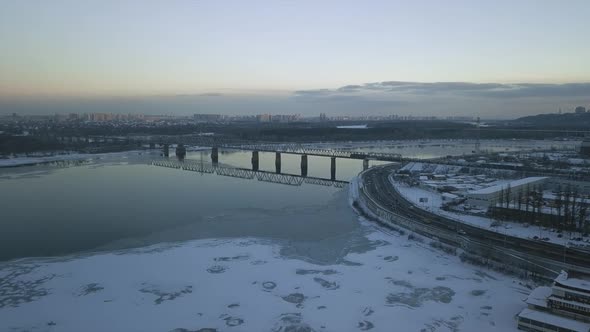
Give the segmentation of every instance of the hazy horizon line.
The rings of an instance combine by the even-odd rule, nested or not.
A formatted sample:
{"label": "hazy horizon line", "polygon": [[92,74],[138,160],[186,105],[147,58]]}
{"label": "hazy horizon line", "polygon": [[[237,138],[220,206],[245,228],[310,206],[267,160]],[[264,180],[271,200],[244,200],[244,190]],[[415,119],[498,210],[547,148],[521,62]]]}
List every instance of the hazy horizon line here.
{"label": "hazy horizon line", "polygon": [[299,114],[306,115],[324,113],[330,116],[339,115],[390,115],[388,114],[443,117],[452,116],[470,116],[494,119],[516,118],[532,114],[557,113],[559,109],[572,110],[577,106],[590,107],[590,82],[542,83],[521,82],[515,83],[448,81],[424,82],[402,81],[374,81],[365,83],[296,90],[270,89],[205,89],[197,91],[152,94],[146,95],[62,96],[58,95],[0,98],[0,113],[39,114],[97,112],[159,114],[171,114],[182,115],[200,113],[235,114]]}

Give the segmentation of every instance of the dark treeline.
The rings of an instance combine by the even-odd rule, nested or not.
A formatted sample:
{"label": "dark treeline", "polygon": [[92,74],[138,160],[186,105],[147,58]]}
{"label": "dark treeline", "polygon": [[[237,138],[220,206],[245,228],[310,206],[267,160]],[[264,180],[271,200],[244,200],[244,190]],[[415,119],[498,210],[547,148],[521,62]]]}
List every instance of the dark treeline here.
{"label": "dark treeline", "polygon": [[64,144],[56,140],[48,140],[40,137],[28,136],[18,136],[0,135],[0,153],[6,154],[17,153],[36,152],[62,150],[65,148]]}
{"label": "dark treeline", "polygon": [[542,114],[531,116],[523,117],[511,122],[515,125],[546,128],[571,130],[575,129],[586,130],[590,127],[590,111],[585,113],[575,113],[553,114]]}
{"label": "dark treeline", "polygon": [[552,139],[558,137],[580,137],[580,133],[575,133],[527,130],[531,127],[518,127],[499,123],[497,127],[488,127],[478,130],[471,124],[442,121],[393,121],[389,122],[362,122],[369,127],[364,129],[337,128],[338,125],[349,125],[356,124],[351,122],[299,123],[219,123],[204,124],[188,123],[170,123],[165,125],[96,123],[52,123],[26,128],[30,136],[14,136],[21,133],[21,124],[1,124],[0,129],[5,134],[0,134],[0,153],[4,154],[51,150],[65,148],[76,149],[85,147],[79,144],[77,146],[65,145],[56,140],[55,137],[120,136],[154,135],[180,135],[210,132],[231,139],[276,142],[353,141],[425,139],[476,139],[479,135],[480,139]]}

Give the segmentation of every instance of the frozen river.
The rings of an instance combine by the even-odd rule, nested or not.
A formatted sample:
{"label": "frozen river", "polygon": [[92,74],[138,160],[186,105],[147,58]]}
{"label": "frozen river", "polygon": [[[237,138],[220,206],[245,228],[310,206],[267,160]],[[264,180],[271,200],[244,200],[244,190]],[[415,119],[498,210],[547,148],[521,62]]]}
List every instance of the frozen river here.
{"label": "frozen river", "polygon": [[[290,186],[151,166],[147,163],[156,156],[132,153],[125,156],[105,157],[74,167],[35,166],[0,170],[0,200],[2,204],[0,245],[0,331],[395,331],[516,331],[514,317],[522,308],[528,289],[518,280],[462,263],[459,258],[432,249],[427,242],[421,243],[383,229],[359,218],[349,206],[349,189],[312,185]],[[362,161],[338,159],[337,179],[348,180],[362,169]],[[246,152],[220,153],[220,162],[239,167],[249,166],[250,154]],[[309,176],[329,177],[329,158],[309,158]],[[283,155],[283,172],[298,174],[299,157]],[[274,170],[274,154],[261,154],[260,169]],[[207,152],[192,152],[188,157],[195,160],[208,159]]]}

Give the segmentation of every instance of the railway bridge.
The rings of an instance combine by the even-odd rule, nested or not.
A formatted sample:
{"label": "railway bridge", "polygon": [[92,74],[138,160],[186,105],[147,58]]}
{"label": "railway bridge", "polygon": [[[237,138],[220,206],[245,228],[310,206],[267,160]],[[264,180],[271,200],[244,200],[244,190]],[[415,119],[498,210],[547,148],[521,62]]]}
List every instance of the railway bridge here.
{"label": "railway bridge", "polygon": [[340,180],[303,176],[305,175],[290,174],[242,168],[222,166],[218,164],[206,163],[200,162],[193,160],[183,160],[162,159],[158,160],[153,160],[151,165],[201,173],[214,174],[223,176],[247,179],[255,179],[259,181],[295,186],[300,186],[305,183],[314,185],[329,186],[340,188],[346,187],[349,182]]}
{"label": "railway bridge", "polygon": [[394,162],[403,160],[400,154],[370,152],[361,152],[343,149],[334,149],[322,147],[323,143],[285,143],[253,142],[234,140],[211,136],[180,135],[178,136],[152,137],[151,148],[155,148],[155,141],[162,147],[163,155],[167,158],[170,154],[170,144],[177,144],[176,154],[181,160],[184,156],[184,145],[211,146],[211,163],[218,166],[219,160],[219,149],[226,149],[251,151],[252,155],[251,160],[253,171],[259,171],[259,152],[275,153],[275,161],[276,173],[281,173],[282,159],[282,154],[289,154],[300,155],[301,176],[306,177],[308,168],[308,156],[327,157],[331,159],[331,181],[335,180],[336,174],[336,162],[337,158],[341,158],[363,160],[363,169],[368,169],[370,160],[389,161]]}

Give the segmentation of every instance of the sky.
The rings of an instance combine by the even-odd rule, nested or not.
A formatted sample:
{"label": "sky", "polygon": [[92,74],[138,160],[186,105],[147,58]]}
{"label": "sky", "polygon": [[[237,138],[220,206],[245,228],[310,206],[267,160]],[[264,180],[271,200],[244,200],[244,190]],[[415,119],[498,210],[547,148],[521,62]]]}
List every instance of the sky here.
{"label": "sky", "polygon": [[236,114],[276,113],[327,114],[471,115],[492,118],[508,118],[522,115],[570,110],[577,105],[590,107],[590,0],[450,1],[177,1],[56,0],[52,1],[3,0],[0,5],[0,113],[37,113],[102,111],[171,114],[213,113]]}

